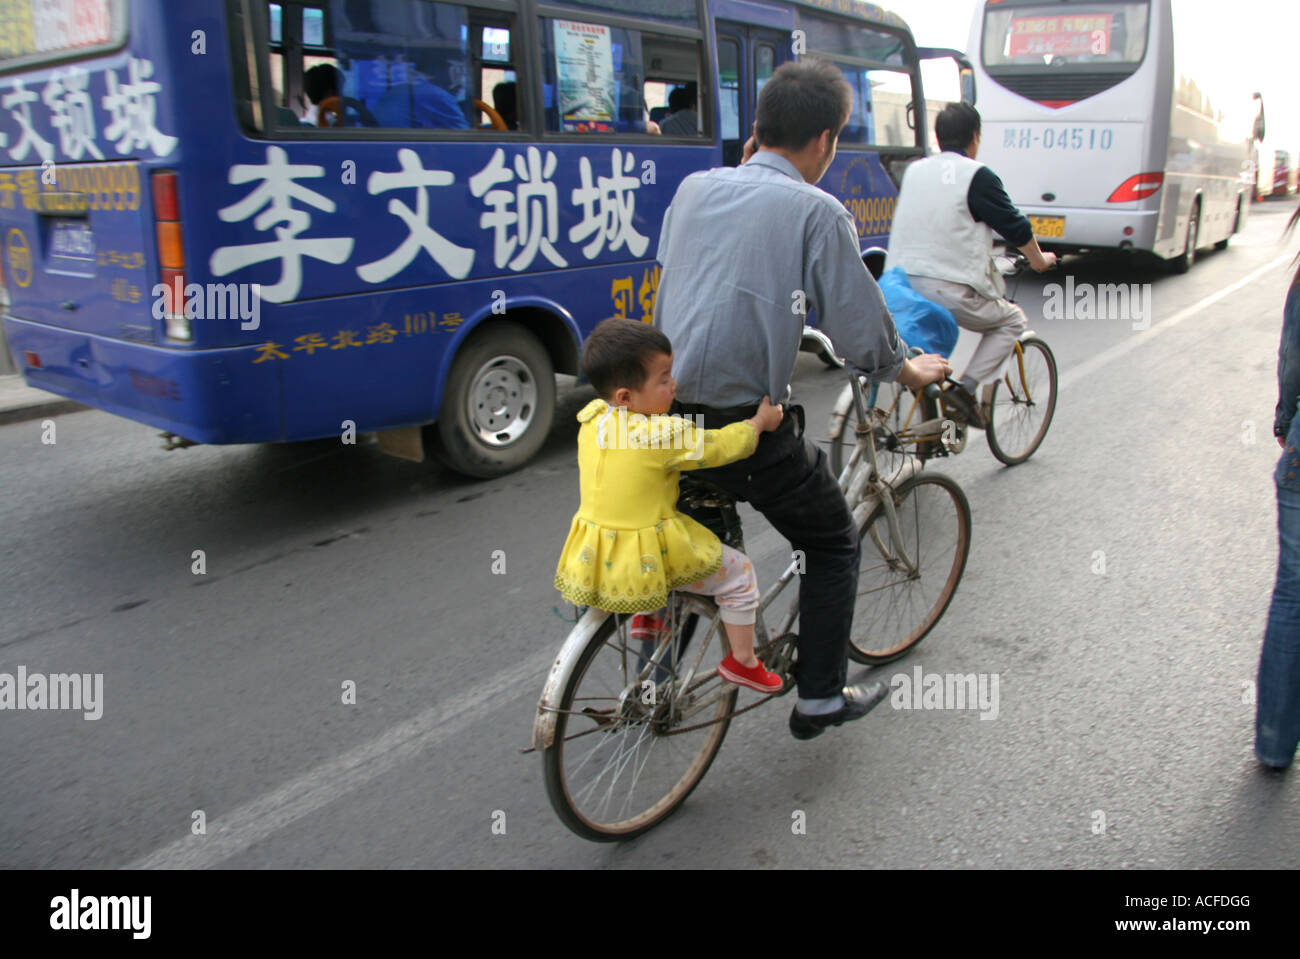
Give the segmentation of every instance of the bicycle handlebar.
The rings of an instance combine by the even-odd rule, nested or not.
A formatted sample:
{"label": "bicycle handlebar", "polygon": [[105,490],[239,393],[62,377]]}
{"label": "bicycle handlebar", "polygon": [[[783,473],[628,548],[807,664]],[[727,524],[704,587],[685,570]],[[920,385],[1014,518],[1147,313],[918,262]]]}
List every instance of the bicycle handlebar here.
{"label": "bicycle handlebar", "polygon": [[[1003,277],[1015,278],[1020,276],[1030,269],[1029,258],[1018,251],[1014,253],[1007,252],[993,256],[995,268]],[[1055,270],[1060,266],[1059,255],[1049,268],[1049,270]]]}

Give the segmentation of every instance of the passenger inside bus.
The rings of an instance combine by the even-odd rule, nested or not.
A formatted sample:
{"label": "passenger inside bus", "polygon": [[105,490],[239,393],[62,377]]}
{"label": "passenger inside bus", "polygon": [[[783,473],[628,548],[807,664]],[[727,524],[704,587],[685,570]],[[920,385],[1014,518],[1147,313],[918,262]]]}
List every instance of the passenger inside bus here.
{"label": "passenger inside bus", "polygon": [[679,136],[694,136],[698,132],[699,118],[696,111],[697,103],[697,84],[689,83],[671,90],[668,105],[670,111],[666,119],[659,122],[664,135]]}
{"label": "passenger inside bus", "polygon": [[517,105],[517,86],[515,82],[497,83],[493,90],[493,102],[496,110],[506,124],[507,129],[514,130],[519,128]]}
{"label": "passenger inside bus", "polygon": [[455,64],[441,59],[431,50],[411,51],[415,54],[413,62],[397,65],[402,68],[403,79],[387,88],[375,103],[374,112],[381,126],[403,128],[469,129],[469,124],[462,101],[447,87],[457,88]]}
{"label": "passenger inside bus", "polygon": [[[303,76],[303,93],[310,103],[300,120],[302,125],[310,127],[331,126],[373,126],[377,125],[374,117],[360,101],[341,95],[346,83],[346,76],[333,64],[321,63],[307,70]],[[326,113],[326,124],[319,122],[323,107]],[[338,103],[328,103],[335,99]]]}

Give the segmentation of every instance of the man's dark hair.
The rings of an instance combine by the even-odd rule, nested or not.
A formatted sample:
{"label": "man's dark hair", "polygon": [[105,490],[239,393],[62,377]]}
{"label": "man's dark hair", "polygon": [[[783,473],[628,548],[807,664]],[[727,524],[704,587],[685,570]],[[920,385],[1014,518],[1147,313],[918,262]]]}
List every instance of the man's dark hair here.
{"label": "man's dark hair", "polygon": [[668,99],[668,106],[670,114],[686,109],[694,109],[697,98],[695,83],[684,86],[675,88],[670,93]]}
{"label": "man's dark hair", "polygon": [[517,94],[517,85],[515,81],[497,83],[492,91],[494,108],[506,123],[509,129],[518,129]]}
{"label": "man's dark hair", "polygon": [[938,115],[935,122],[935,133],[941,150],[965,150],[981,129],[981,118],[977,110],[967,102],[948,103]]}
{"label": "man's dark hair", "polygon": [[598,324],[586,341],[582,353],[582,368],[585,375],[602,398],[609,399],[616,389],[623,387],[638,390],[642,388],[649,374],[647,361],[655,354],[672,354],[671,343],[661,331],[646,323],[622,318],[609,318]]}
{"label": "man's dark hair", "polygon": [[828,129],[837,138],[849,115],[853,101],[852,89],[839,69],[832,62],[818,58],[806,58],[796,62],[788,62],[779,67],[763,87],[757,106],[757,143],[763,147],[799,150]]}
{"label": "man's dark hair", "polygon": [[337,67],[329,64],[318,64],[305,72],[303,76],[303,88],[306,95],[312,104],[318,104],[327,97],[340,95],[343,77]]}

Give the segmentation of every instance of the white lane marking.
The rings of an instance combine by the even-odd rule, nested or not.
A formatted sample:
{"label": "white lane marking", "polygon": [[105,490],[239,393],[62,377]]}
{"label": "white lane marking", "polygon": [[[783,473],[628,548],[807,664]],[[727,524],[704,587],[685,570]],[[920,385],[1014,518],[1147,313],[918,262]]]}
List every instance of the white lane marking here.
{"label": "white lane marking", "polygon": [[483,718],[486,704],[517,701],[521,694],[539,697],[558,646],[501,672],[489,681],[445,703],[434,706],[271,791],[208,822],[206,836],[187,835],[129,864],[126,869],[208,869],[247,849],[285,827],[383,775],[427,749],[463,732],[466,726]]}
{"label": "white lane marking", "polygon": [[1060,376],[1058,388],[1062,390],[1131,351],[1147,343],[1153,338],[1253,282],[1264,274],[1293,259],[1294,254],[1287,254],[1277,258],[1247,275],[1238,281],[1184,309],[1166,319],[1155,324],[1149,329],[1104,350]]}

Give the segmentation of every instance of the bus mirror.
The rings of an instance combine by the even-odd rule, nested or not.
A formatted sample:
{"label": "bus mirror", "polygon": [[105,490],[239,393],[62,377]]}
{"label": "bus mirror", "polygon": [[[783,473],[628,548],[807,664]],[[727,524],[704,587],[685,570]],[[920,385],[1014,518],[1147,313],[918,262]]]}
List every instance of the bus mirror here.
{"label": "bus mirror", "polygon": [[1262,111],[1255,119],[1253,136],[1255,140],[1262,141],[1265,139],[1266,131],[1264,115],[1263,117]]}
{"label": "bus mirror", "polygon": [[915,130],[915,119],[914,110],[915,106],[914,102],[909,101],[906,108],[906,122],[909,130]]}
{"label": "bus mirror", "polygon": [[976,87],[974,73],[972,69],[968,67],[963,67],[960,71],[961,94],[962,102],[973,106],[976,101]]}

